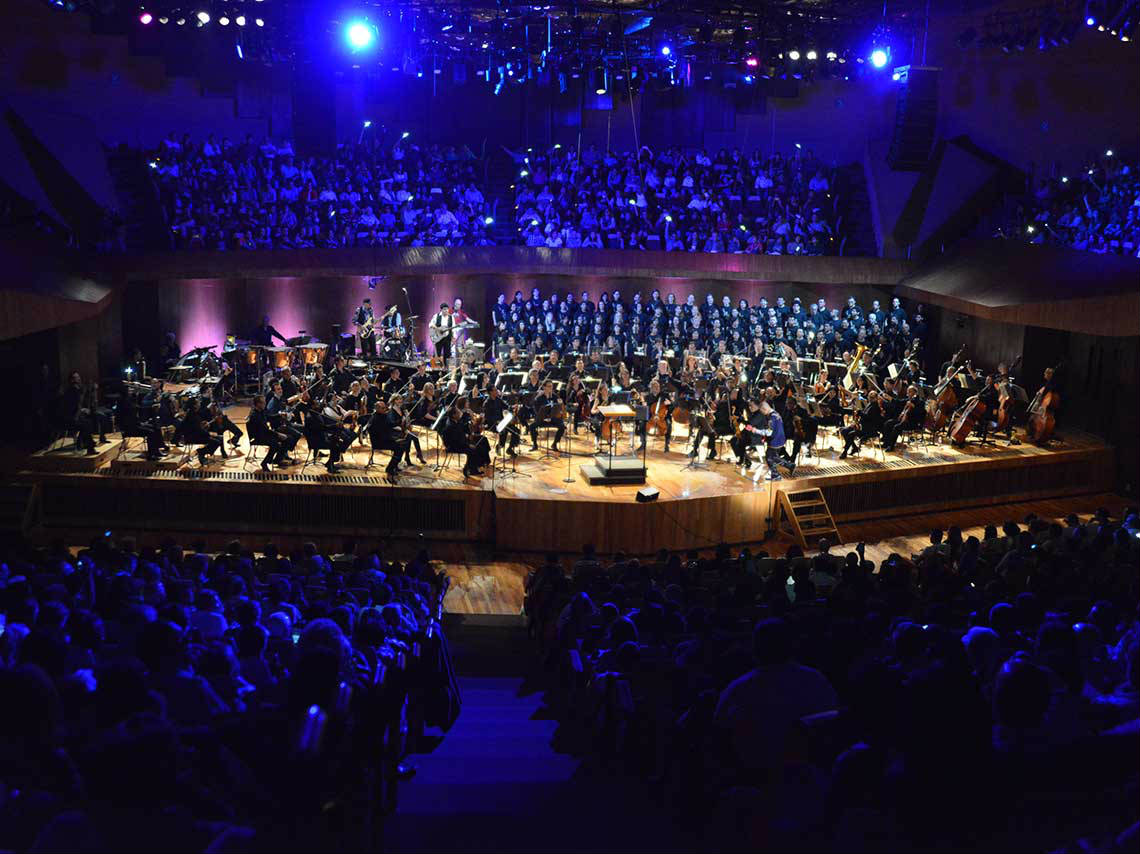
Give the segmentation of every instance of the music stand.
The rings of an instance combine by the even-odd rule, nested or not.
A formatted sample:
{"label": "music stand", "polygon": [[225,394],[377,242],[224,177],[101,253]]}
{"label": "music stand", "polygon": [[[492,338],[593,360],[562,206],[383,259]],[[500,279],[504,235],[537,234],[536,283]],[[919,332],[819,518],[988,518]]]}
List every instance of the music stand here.
{"label": "music stand", "polygon": [[[505,469],[505,462],[501,468],[500,478],[505,479],[508,477],[524,477],[531,478],[530,474],[517,471],[517,452],[511,457],[511,467],[509,471]],[[508,429],[515,421],[515,414],[509,411],[504,413],[503,417],[494,428],[494,432],[501,438],[504,431]],[[505,459],[506,452],[505,447],[500,441],[498,448],[498,452],[499,456]],[[509,439],[507,443],[509,446]]]}

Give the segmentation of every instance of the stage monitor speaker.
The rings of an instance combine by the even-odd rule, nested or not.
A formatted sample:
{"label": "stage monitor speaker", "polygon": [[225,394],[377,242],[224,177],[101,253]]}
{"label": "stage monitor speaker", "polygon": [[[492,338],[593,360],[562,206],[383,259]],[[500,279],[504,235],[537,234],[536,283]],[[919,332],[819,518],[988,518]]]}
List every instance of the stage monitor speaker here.
{"label": "stage monitor speaker", "polygon": [[659,491],[656,487],[648,486],[638,490],[636,497],[637,502],[644,503],[655,501],[659,496]]}
{"label": "stage monitor speaker", "polygon": [[891,169],[897,171],[922,171],[928,166],[937,130],[938,106],[938,68],[906,66],[899,70],[900,77],[894,130],[887,160]]}

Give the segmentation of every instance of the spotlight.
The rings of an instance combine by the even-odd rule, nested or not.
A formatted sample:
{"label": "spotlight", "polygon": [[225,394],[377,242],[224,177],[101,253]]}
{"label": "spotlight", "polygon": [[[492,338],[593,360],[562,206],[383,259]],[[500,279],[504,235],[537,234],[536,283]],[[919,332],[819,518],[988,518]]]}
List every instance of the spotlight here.
{"label": "spotlight", "polygon": [[228,26],[230,22],[229,18],[225,16],[221,16],[218,20],[219,25],[223,26]]}
{"label": "spotlight", "polygon": [[375,28],[367,22],[362,20],[358,20],[349,23],[345,31],[345,35],[349,45],[355,51],[365,50],[372,45],[376,37]]}
{"label": "spotlight", "polygon": [[169,17],[165,16],[161,16],[159,19],[159,23],[163,25],[167,24],[169,21]]}
{"label": "spotlight", "polygon": [[900,80],[902,78],[901,77],[900,73],[896,71],[892,73],[892,80],[896,82]]}
{"label": "spotlight", "polygon": [[1032,225],[1028,225],[1026,230],[1028,234],[1033,234],[1035,231],[1035,227]]}
{"label": "spotlight", "polygon": [[750,74],[744,75],[743,80],[745,83],[749,84],[753,83],[753,76]]}
{"label": "spotlight", "polygon": [[759,65],[759,58],[756,56],[749,56],[744,60],[747,67],[754,68]]}
{"label": "spotlight", "polygon": [[1091,27],[1096,26],[1096,19],[1092,16],[1088,16],[1085,20],[1086,26]]}
{"label": "spotlight", "polygon": [[878,69],[882,68],[887,64],[889,57],[888,51],[882,48],[877,48],[870,54],[870,60],[873,66]]}
{"label": "spotlight", "polygon": [[818,57],[817,51],[813,49],[807,51],[806,56],[807,61],[816,61]]}
{"label": "spotlight", "polygon": [[401,139],[405,139],[409,137],[411,132],[405,131],[401,133]]}
{"label": "spotlight", "polygon": [[200,11],[196,13],[196,17],[200,25],[205,25],[209,23],[211,19],[209,13],[205,11]]}
{"label": "spotlight", "polygon": [[608,90],[608,73],[605,66],[597,66],[591,73],[591,88],[599,95],[604,95]]}
{"label": "spotlight", "polygon": [[1067,176],[1062,176],[1061,181],[1063,183],[1068,183],[1069,179]]}
{"label": "spotlight", "polygon": [[671,47],[668,45],[663,45],[660,49],[661,55],[667,57],[671,56]]}
{"label": "spotlight", "polygon": [[1111,158],[1112,157],[1114,153],[1112,149],[1109,149],[1105,151],[1105,157]]}
{"label": "spotlight", "polygon": [[153,16],[148,12],[143,11],[139,17],[139,22],[143,25],[147,25],[151,24],[153,20]]}
{"label": "spotlight", "polygon": [[184,18],[179,18],[176,22],[177,26],[182,26],[186,24],[186,19]]}
{"label": "spotlight", "polygon": [[364,120],[363,122],[363,126],[365,129],[370,128],[372,124],[371,120]]}
{"label": "spotlight", "polygon": [[800,58],[800,51],[793,49],[788,52],[788,58],[793,61],[798,61]]}
{"label": "spotlight", "polygon": [[837,61],[838,56],[835,51],[828,51],[826,54],[826,59],[831,62]]}
{"label": "spotlight", "polygon": [[246,24],[246,19],[244,15],[238,15],[235,19],[235,24],[240,27],[244,27]]}
{"label": "spotlight", "polygon": [[487,215],[484,219],[484,224],[487,226],[493,225],[494,221],[493,217]]}
{"label": "spotlight", "polygon": [[1103,25],[1098,25],[1097,27],[1097,31],[1102,33],[1106,31],[1106,27]]}
{"label": "spotlight", "polygon": [[254,22],[257,27],[264,27],[264,20],[261,18],[256,18]]}

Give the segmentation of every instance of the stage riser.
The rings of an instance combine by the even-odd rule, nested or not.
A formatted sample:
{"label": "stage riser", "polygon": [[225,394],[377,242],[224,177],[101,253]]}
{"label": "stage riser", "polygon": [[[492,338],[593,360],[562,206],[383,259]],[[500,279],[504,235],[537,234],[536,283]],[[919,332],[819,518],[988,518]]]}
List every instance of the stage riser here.
{"label": "stage riser", "polygon": [[821,489],[835,518],[840,521],[852,521],[892,515],[914,514],[947,509],[1038,498],[1112,491],[1114,487],[1114,464],[1111,449],[1106,449],[1095,453],[1058,455],[1055,460],[1017,460],[1002,464],[948,466],[946,472],[924,471],[916,476],[879,479],[874,477],[844,478],[838,483],[829,483],[830,478],[814,478],[810,484]]}
{"label": "stage riser", "polygon": [[339,489],[335,491],[256,484],[244,489],[232,484],[176,482],[159,484],[137,479],[98,476],[43,484],[43,524],[49,528],[117,527],[126,530],[229,531],[263,534],[309,532],[333,535],[370,537],[428,535],[443,539],[479,540],[489,537],[490,498],[479,493],[415,490]]}

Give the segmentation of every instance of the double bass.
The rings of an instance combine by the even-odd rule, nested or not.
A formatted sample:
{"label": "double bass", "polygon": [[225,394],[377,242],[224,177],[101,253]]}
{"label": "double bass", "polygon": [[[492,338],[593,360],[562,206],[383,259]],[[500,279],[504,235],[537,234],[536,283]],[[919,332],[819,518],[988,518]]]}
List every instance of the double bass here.
{"label": "double bass", "polygon": [[970,397],[955,417],[949,429],[949,436],[952,443],[956,445],[963,445],[968,437],[973,431],[978,422],[985,416],[989,408],[982,398],[982,392]]}
{"label": "double bass", "polygon": [[999,383],[999,404],[996,422],[996,430],[1000,432],[1008,429],[1013,415],[1015,400],[1010,390],[1012,383],[1012,372],[1017,369],[1022,357],[1019,355],[1006,371],[1005,380]]}
{"label": "double bass", "polygon": [[[947,424],[958,405],[958,401],[954,381],[964,369],[973,376],[972,366],[967,362],[963,365],[959,365],[936,385],[934,392],[927,405],[927,414],[926,427],[933,433],[941,431]],[[963,350],[958,350],[951,363],[956,363]]]}
{"label": "double bass", "polygon": [[1039,389],[1029,407],[1028,412],[1029,416],[1025,431],[1025,439],[1035,444],[1044,444],[1052,437],[1056,424],[1055,412],[1061,401],[1061,395],[1052,382],[1053,377],[1062,365],[1058,364],[1055,368],[1046,369],[1045,375],[1046,383]]}

